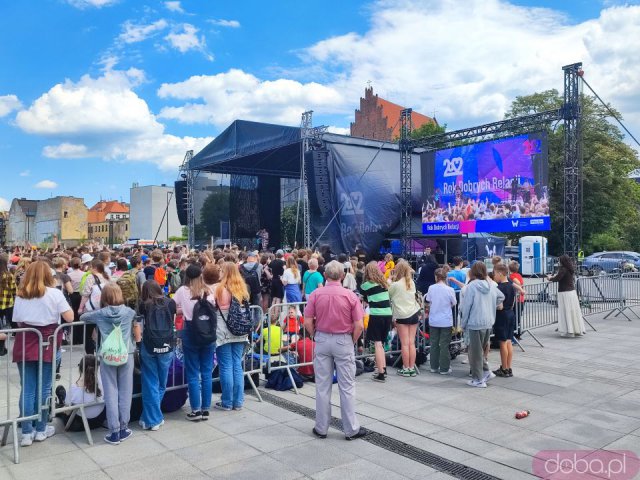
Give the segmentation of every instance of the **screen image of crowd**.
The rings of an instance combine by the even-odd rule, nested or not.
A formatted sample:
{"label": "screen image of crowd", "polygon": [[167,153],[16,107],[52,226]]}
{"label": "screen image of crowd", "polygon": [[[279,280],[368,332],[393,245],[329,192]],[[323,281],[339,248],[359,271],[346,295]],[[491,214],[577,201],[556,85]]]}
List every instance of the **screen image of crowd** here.
{"label": "screen image of crowd", "polygon": [[496,201],[490,201],[489,195],[471,196],[464,195],[460,185],[456,185],[454,202],[444,201],[439,190],[422,204],[422,223],[449,222],[479,220],[508,219],[549,216],[550,212],[549,207],[548,190],[547,186],[533,185],[526,179],[521,186],[518,178],[514,178],[511,183],[512,187],[508,200]]}

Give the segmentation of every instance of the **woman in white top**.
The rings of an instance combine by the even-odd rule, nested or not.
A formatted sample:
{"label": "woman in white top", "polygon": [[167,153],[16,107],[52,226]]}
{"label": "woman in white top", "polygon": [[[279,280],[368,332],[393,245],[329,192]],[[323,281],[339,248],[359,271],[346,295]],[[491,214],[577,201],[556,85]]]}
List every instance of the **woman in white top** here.
{"label": "woman in white top", "polygon": [[285,271],[281,278],[282,283],[284,286],[286,300],[284,301],[287,303],[301,302],[302,300],[300,285],[301,281],[301,277],[295,257],[292,255],[287,258]]}
{"label": "woman in white top", "polygon": [[[52,363],[55,357],[51,342],[44,348],[37,335],[30,332],[21,332],[16,334],[13,352],[13,361],[17,364],[21,382],[21,391],[19,405],[21,416],[30,417],[39,414],[34,432],[31,420],[21,422],[22,435],[21,446],[30,446],[34,440],[40,443],[55,434],[54,426],[47,425],[48,409],[41,408],[51,394]],[[48,341],[58,326],[61,316],[67,322],[73,322],[73,312],[61,291],[54,287],[56,283],[51,273],[51,269],[48,264],[42,261],[36,261],[28,267],[18,290],[13,313],[13,321],[17,323],[19,328],[33,328],[39,331],[44,342]],[[38,384],[39,359],[42,359],[42,379],[40,396],[37,391]],[[62,341],[62,333],[59,332],[58,341]]]}
{"label": "woman in white top", "polygon": [[401,352],[403,363],[403,368],[398,370],[398,374],[407,377],[417,376],[415,368],[416,353],[415,340],[419,321],[420,307],[415,298],[416,290],[415,284],[412,278],[413,271],[408,263],[404,260],[400,260],[395,267],[395,281],[390,284],[389,291],[389,295],[392,306],[393,316],[394,321],[401,344]]}

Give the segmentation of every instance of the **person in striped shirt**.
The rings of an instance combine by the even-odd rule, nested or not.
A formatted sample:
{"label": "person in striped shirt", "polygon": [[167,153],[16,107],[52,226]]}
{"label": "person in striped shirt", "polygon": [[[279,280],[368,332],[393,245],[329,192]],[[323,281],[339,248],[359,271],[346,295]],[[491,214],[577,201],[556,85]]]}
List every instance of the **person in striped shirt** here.
{"label": "person in striped shirt", "polygon": [[368,263],[365,269],[362,285],[360,287],[360,292],[369,306],[370,312],[370,316],[366,333],[366,338],[367,342],[374,342],[375,348],[375,356],[376,370],[373,377],[373,381],[385,382],[387,374],[386,368],[385,353],[383,345],[386,340],[391,327],[392,316],[392,312],[388,290],[387,283],[376,262],[373,261]]}

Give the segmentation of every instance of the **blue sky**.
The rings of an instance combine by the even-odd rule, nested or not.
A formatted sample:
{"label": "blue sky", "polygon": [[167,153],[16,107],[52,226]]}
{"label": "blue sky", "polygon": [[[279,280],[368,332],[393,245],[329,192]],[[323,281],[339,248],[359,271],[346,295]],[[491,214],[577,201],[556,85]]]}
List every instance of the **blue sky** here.
{"label": "blue sky", "polygon": [[640,126],[640,63],[636,59],[640,14],[640,6],[626,3],[591,1],[409,0],[296,2],[292,1],[257,2],[89,0],[37,0],[26,2],[2,2],[0,40],[0,163],[4,174],[0,182],[0,209],[14,197],[44,198],[54,195],[82,196],[89,207],[101,197],[128,200],[130,183],[153,184],[174,182],[179,164],[187,148],[200,149],[236,118],[298,125],[301,111],[314,109],[316,122],[345,133],[367,81],[385,98],[432,115],[453,129],[499,119],[515,96],[562,85],[561,65],[582,60],[591,84],[624,114],[628,124],[637,134]]}

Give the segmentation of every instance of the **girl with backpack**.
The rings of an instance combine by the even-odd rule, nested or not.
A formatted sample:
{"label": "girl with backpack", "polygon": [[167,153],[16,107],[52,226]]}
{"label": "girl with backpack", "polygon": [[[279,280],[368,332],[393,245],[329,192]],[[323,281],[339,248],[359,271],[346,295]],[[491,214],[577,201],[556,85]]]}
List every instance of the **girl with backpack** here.
{"label": "girl with backpack", "polygon": [[222,274],[220,282],[215,285],[213,289],[218,310],[216,353],[219,365],[222,394],[221,401],[215,404],[215,408],[227,411],[232,410],[241,410],[244,402],[244,384],[243,357],[245,346],[248,340],[248,335],[234,335],[229,329],[227,325],[229,318],[232,303],[238,302],[242,305],[249,301],[248,288],[235,263],[225,262],[222,266]]}
{"label": "girl with backpack", "polygon": [[128,428],[133,390],[133,378],[135,343],[141,341],[140,326],[134,323],[135,311],[124,305],[124,299],[120,287],[115,283],[108,283],[103,287],[100,302],[100,309],[85,313],[81,317],[81,321],[97,325],[101,338],[101,355],[102,359],[100,369],[107,419],[107,423],[110,433],[104,438],[107,443],[117,445],[131,436],[133,432]]}
{"label": "girl with backpack", "polygon": [[141,427],[146,430],[157,431],[164,423],[161,407],[161,403],[165,393],[168,376],[168,371],[173,358],[174,336],[174,318],[177,310],[175,301],[164,296],[162,289],[158,283],[153,280],[144,282],[139,310],[140,315],[144,317],[143,330],[143,341],[140,348],[141,364],[142,396],[143,409],[140,421]]}
{"label": "girl with backpack", "polygon": [[[106,272],[104,263],[97,259],[91,261],[90,272],[85,281],[82,287],[82,297],[79,310],[80,313],[90,311],[94,311],[100,308],[101,296],[103,286],[111,280]],[[96,350],[96,344],[93,337],[94,329],[93,325],[87,325],[85,329],[84,341],[86,354],[94,354]]]}
{"label": "girl with backpack", "polygon": [[[212,384],[213,356],[216,333],[214,324],[216,317],[214,300],[203,280],[200,266],[194,264],[186,268],[185,275],[185,282],[177,291],[173,298],[177,307],[177,314],[184,317],[184,325],[182,333],[182,343],[184,355],[185,373],[188,386],[191,412],[185,416],[190,421],[208,420],[212,396]],[[211,328],[206,331],[207,322]]]}

